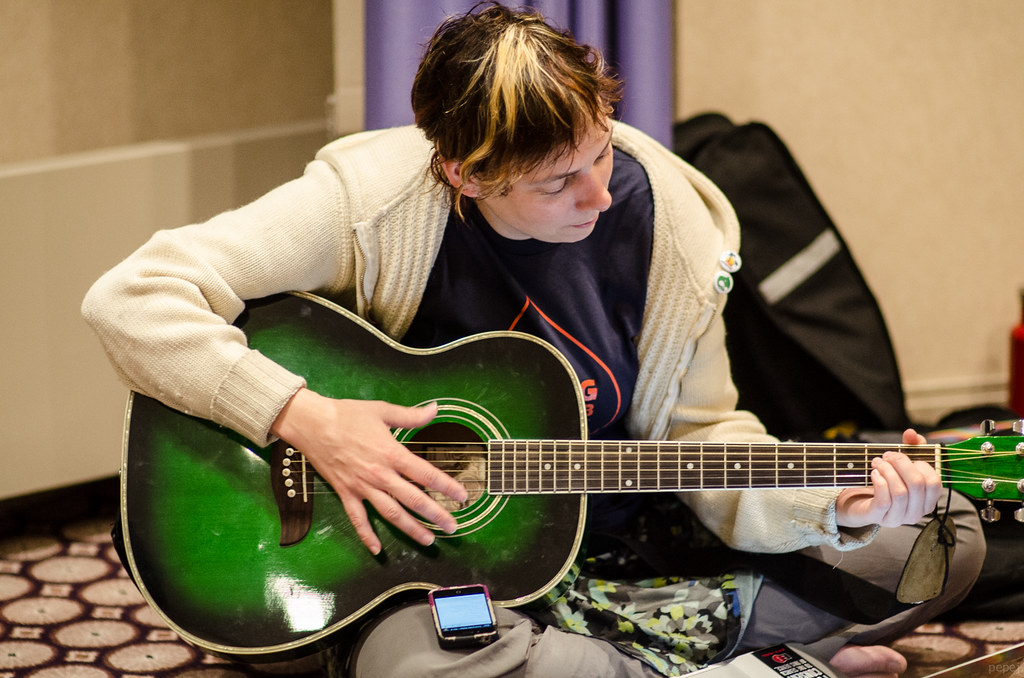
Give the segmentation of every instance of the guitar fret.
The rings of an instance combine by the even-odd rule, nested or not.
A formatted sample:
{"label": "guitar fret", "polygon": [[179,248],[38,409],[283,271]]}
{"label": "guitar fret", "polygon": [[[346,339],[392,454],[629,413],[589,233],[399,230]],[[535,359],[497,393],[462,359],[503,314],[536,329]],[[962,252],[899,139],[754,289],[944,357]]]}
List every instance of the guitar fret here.
{"label": "guitar fret", "polygon": [[680,489],[694,489],[702,487],[701,468],[701,455],[699,446],[690,445],[680,448],[677,457],[677,469],[676,473],[678,480],[677,487]]}
{"label": "guitar fret", "polygon": [[[539,493],[552,493],[555,488],[551,473],[554,468],[554,456],[552,453],[554,449],[550,442],[539,442],[537,445],[537,488]],[[545,451],[549,452],[545,456]]]}
{"label": "guitar fret", "polygon": [[[806,464],[806,485],[810,487],[835,486],[835,446],[831,445],[833,455],[829,459],[829,445],[825,444],[804,444]],[[808,459],[808,449],[810,450]]]}
{"label": "guitar fret", "polygon": [[[675,488],[680,489],[683,487],[682,480],[683,458],[681,446],[676,451],[675,460],[674,464],[669,464],[669,469],[674,472],[675,480]],[[661,445],[658,443],[659,457],[661,454]]]}
{"label": "guitar fret", "polygon": [[698,460],[699,478],[698,488],[705,489],[705,475],[704,452],[704,448],[703,443],[699,443],[699,458]]}
{"label": "guitar fret", "polygon": [[619,460],[619,472],[617,489],[622,491],[635,490],[639,488],[639,456],[634,445],[627,443],[616,443],[617,453]]}
{"label": "guitar fret", "polygon": [[553,488],[555,493],[566,493],[571,491],[572,485],[571,477],[572,473],[570,465],[571,461],[567,444],[558,442],[551,444],[552,453],[553,477]]}
{"label": "guitar fret", "polygon": [[751,443],[750,448],[750,487],[770,488],[778,486],[778,457],[776,448],[772,445]]}
{"label": "guitar fret", "polygon": [[545,484],[544,461],[544,445],[543,441],[536,441],[531,445],[533,453],[531,456],[532,482],[533,480],[532,490],[539,493],[550,492],[550,488]]}
{"label": "guitar fret", "polygon": [[726,456],[722,447],[715,445],[714,453],[707,456],[705,454],[705,448],[711,444],[700,442],[702,466],[701,489],[720,489],[728,487],[726,472]]}
{"label": "guitar fret", "polygon": [[740,450],[740,444],[729,446],[722,446],[723,487],[748,487],[750,482],[750,455],[748,446],[746,457]]}
{"label": "guitar fret", "polygon": [[642,443],[638,445],[639,455],[643,461],[643,469],[641,475],[641,489],[650,490],[659,490],[675,487],[677,464],[672,463],[672,459],[665,456],[661,445],[657,443]]}
{"label": "guitar fret", "polygon": [[501,471],[504,465],[504,446],[500,445],[500,453],[496,453],[493,444],[490,448],[490,454],[486,455],[485,459],[486,471],[486,485],[488,493],[500,493],[504,488],[504,475]]}
{"label": "guitar fret", "polygon": [[524,447],[521,442],[515,442],[512,447],[512,464],[511,468],[512,476],[512,483],[511,490],[514,494],[522,492],[525,486],[526,475]]}
{"label": "guitar fret", "polygon": [[588,460],[585,451],[583,443],[573,443],[571,442],[567,444],[570,461],[572,477],[570,485],[571,490],[575,492],[584,492],[587,487],[587,464]]}
{"label": "guitar fret", "polygon": [[803,487],[807,483],[804,472],[806,459],[803,446],[791,444],[779,446],[779,452],[777,452],[776,487]]}
{"label": "guitar fret", "polygon": [[507,487],[507,491],[511,493],[518,493],[520,484],[520,448],[517,442],[513,442],[510,452],[510,456],[506,470],[506,475],[508,478]]}
{"label": "guitar fret", "polygon": [[609,480],[609,474],[617,474],[617,469],[614,464],[609,464],[603,443],[598,446],[598,460],[599,482],[596,487],[601,492],[607,492],[616,488],[617,484],[615,480]]}
{"label": "guitar fret", "polygon": [[870,484],[870,459],[872,455],[870,448],[858,448],[850,447],[838,452],[836,458],[836,477],[837,485],[860,486]]}
{"label": "guitar fret", "polygon": [[514,470],[514,476],[513,491],[517,493],[523,493],[528,491],[529,469],[528,465],[529,455],[529,450],[526,441],[515,445]]}

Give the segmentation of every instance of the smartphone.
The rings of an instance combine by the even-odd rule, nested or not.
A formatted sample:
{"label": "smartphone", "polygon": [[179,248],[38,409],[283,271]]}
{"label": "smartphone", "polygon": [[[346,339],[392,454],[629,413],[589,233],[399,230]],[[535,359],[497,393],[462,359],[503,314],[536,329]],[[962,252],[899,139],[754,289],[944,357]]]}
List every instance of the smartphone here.
{"label": "smartphone", "polygon": [[488,644],[497,637],[497,626],[487,586],[481,584],[436,588],[427,594],[440,646],[444,648],[457,648]]}

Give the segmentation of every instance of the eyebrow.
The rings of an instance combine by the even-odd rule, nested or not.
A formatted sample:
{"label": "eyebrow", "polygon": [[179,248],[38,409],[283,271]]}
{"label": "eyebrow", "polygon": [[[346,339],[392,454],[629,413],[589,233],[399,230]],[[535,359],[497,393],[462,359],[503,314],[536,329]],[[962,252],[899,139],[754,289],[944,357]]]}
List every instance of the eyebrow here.
{"label": "eyebrow", "polygon": [[[565,179],[578,174],[580,170],[572,170],[534,182],[534,185],[543,185],[555,181]],[[612,144],[612,133],[609,129],[608,140],[605,146],[603,147],[599,156],[604,154]]]}

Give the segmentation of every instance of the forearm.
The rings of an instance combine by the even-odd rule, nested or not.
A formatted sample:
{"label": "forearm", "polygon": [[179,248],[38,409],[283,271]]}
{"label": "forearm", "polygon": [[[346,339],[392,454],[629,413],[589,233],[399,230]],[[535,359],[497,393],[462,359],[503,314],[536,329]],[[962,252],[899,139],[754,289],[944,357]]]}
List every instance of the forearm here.
{"label": "forearm", "polygon": [[[125,385],[183,411],[224,424],[258,442],[265,442],[269,427],[285,402],[304,382],[249,348],[244,334],[230,323],[244,310],[244,300],[286,290],[322,287],[340,276],[338,250],[336,216],[328,207],[337,203],[326,180],[307,177],[282,188],[241,209],[218,216],[208,223],[158,233],[144,246],[97,281],[83,301],[82,314],[95,331]],[[284,205],[301,198],[314,205],[290,219]]]}

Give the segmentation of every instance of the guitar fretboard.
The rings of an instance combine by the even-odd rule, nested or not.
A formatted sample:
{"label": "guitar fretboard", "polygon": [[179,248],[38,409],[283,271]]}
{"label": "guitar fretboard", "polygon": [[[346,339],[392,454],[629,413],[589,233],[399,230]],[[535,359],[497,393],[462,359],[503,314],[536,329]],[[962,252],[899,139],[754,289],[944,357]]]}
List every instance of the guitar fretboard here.
{"label": "guitar fretboard", "polygon": [[720,489],[833,487],[852,487],[870,485],[871,459],[889,449],[898,449],[914,457],[937,463],[936,446],[920,446],[801,443],[697,443],[618,441],[494,440],[488,443],[488,492],[492,494],[535,494],[669,491]]}

